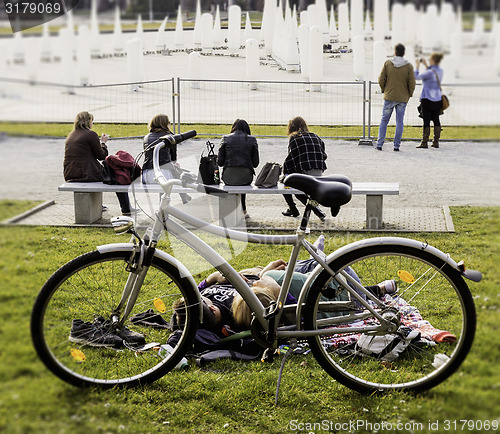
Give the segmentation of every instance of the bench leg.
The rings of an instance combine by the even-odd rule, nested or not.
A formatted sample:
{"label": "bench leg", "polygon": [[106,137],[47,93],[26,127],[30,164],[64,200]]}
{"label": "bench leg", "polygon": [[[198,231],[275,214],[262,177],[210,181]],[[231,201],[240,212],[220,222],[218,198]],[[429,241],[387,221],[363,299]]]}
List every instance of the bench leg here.
{"label": "bench leg", "polygon": [[243,214],[241,206],[241,199],[240,194],[228,194],[219,196],[219,224],[224,227],[237,227],[241,225],[241,221],[244,220]]}
{"label": "bench leg", "polygon": [[74,201],[75,223],[80,224],[91,224],[102,217],[102,192],[82,193],[78,192],[74,192]]}
{"label": "bench leg", "polygon": [[366,195],[366,227],[369,229],[379,229],[382,227],[383,219],[383,195]]}

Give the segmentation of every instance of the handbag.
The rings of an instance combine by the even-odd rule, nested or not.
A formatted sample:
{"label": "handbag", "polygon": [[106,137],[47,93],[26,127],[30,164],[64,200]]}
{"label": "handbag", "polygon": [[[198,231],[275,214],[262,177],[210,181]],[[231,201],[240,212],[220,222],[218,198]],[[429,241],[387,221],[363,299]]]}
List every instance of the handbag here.
{"label": "handbag", "polygon": [[110,167],[106,160],[102,160],[102,172],[101,170],[102,177],[102,183],[110,185],[114,185],[118,184],[116,179],[114,170]]}
{"label": "handbag", "polygon": [[441,113],[439,114],[443,114],[443,111],[447,109],[448,108],[450,104],[449,99],[447,96],[442,93],[442,90],[439,78],[435,70],[433,70],[434,73],[440,89],[442,94],[442,98],[441,100],[442,104]]}
{"label": "handbag", "polygon": [[214,151],[214,145],[209,141],[206,142],[207,155],[203,155],[205,151],[205,149],[202,153],[200,160],[199,167],[198,182],[207,185],[211,185],[220,184],[219,168],[218,166],[217,157]]}
{"label": "handbag", "polygon": [[282,168],[280,164],[276,163],[267,162],[263,167],[257,176],[255,182],[255,186],[262,188],[268,188],[277,187],[278,181],[281,174]]}

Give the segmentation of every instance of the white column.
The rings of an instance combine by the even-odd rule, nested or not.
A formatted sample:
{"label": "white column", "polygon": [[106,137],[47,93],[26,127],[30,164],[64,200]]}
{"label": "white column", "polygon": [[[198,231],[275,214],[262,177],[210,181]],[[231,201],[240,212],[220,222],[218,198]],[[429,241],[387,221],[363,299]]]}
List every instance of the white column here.
{"label": "white column", "polygon": [[213,36],[213,16],[209,13],[204,13],[201,17],[202,46],[202,53],[212,53],[214,47]]}
{"label": "white column", "polygon": [[246,14],[245,24],[244,35],[244,40],[253,39],[253,32],[250,17],[248,11]]}
{"label": "white column", "polygon": [[193,33],[193,43],[195,48],[200,48],[202,43],[201,16],[201,9],[200,0],[197,0],[196,7],[195,23]]}
{"label": "white column", "polygon": [[230,54],[235,54],[241,45],[240,41],[241,27],[241,9],[238,5],[233,5],[229,7],[228,14],[228,48]]}
{"label": "white column", "polygon": [[298,29],[298,33],[299,53],[300,63],[301,75],[304,81],[309,81],[309,36],[310,26],[303,24],[301,24]]}
{"label": "white column", "polygon": [[[373,47],[373,81],[378,81],[378,78],[382,70],[384,64],[387,59],[387,49],[384,41],[380,40],[374,42]],[[380,90],[377,85],[377,89]]]}
{"label": "white column", "polygon": [[349,21],[348,8],[347,3],[343,2],[338,5],[338,15],[339,37],[339,43],[348,43],[350,38]]}
{"label": "white column", "polygon": [[397,44],[404,43],[404,29],[405,25],[404,16],[404,9],[402,3],[394,3],[392,6],[392,12],[391,17],[392,15],[391,37],[392,47],[394,48]]}
{"label": "white column", "polygon": [[365,74],[365,67],[366,63],[365,56],[365,43],[363,35],[358,35],[353,37],[352,41],[353,59],[353,69],[354,77],[356,81],[363,81]]}
{"label": "white column", "polygon": [[[61,47],[61,83],[67,85],[74,86],[76,82],[76,71],[75,64],[73,56],[73,48],[71,43],[71,39],[69,35],[70,31],[68,28],[60,28],[59,35]],[[71,86],[68,90],[68,93],[73,94],[74,90]]]}
{"label": "white column", "polygon": [[53,56],[52,50],[52,46],[50,36],[49,27],[48,23],[44,23],[43,26],[42,35],[40,43],[40,59],[43,61],[51,61]]}
{"label": "white column", "polygon": [[416,45],[417,41],[417,13],[414,4],[410,2],[405,4],[404,9],[404,42],[405,46]]}
{"label": "white column", "polygon": [[177,15],[176,26],[174,37],[174,44],[176,49],[180,50],[185,48],[185,41],[182,20],[182,13],[181,6],[179,6]]}
{"label": "white column", "polygon": [[90,37],[91,55],[94,57],[101,57],[102,53],[102,43],[99,30],[99,26],[97,14],[97,0],[92,0],[91,5],[91,18]]}
{"label": "white column", "polygon": [[498,32],[495,32],[494,51],[494,70],[495,74],[500,76],[500,31],[496,31]]}
{"label": "white column", "polygon": [[201,56],[199,52],[194,51],[189,54],[188,59],[188,78],[192,80],[191,84],[191,88],[196,89],[200,89],[200,82],[198,81],[201,77]]}
{"label": "white column", "polygon": [[142,42],[139,38],[135,38],[126,42],[127,64],[127,70],[128,80],[132,83],[131,88],[132,91],[138,91],[140,86],[136,83],[143,81],[143,46]]}
{"label": "white column", "polygon": [[90,31],[87,25],[81,25],[78,27],[77,46],[77,66],[79,74],[80,80],[80,85],[86,85],[90,84],[91,80],[91,58],[90,35]]}
{"label": "white column", "polygon": [[217,47],[221,47],[223,44],[223,37],[221,27],[220,11],[219,6],[218,4],[216,7],[216,12],[214,22],[213,34],[214,46]]}
{"label": "white column", "polygon": [[363,36],[363,0],[351,0],[350,3],[351,35],[351,40],[354,40],[354,37],[359,36]]}
{"label": "white column", "polygon": [[259,44],[257,40],[252,38],[245,41],[245,47],[246,69],[246,80],[250,81],[254,80],[255,81],[249,84],[249,90],[258,90],[257,81],[261,78],[259,50]]}
{"label": "white column", "polygon": [[[323,80],[323,39],[321,29],[319,26],[314,26],[310,28],[309,37],[309,77],[311,82],[319,82]],[[311,85],[311,90],[315,92],[321,91],[321,85],[317,83]]]}
{"label": "white column", "polygon": [[329,31],[329,35],[331,40],[338,38],[338,33],[333,4],[331,5],[330,16]]}
{"label": "white column", "polygon": [[389,21],[389,4],[388,0],[374,0],[374,41],[381,40],[383,41],[388,34],[390,34]]}
{"label": "white column", "polygon": [[155,46],[155,50],[157,51],[161,51],[166,49],[166,39],[165,30],[168,18],[169,17],[165,17],[160,26],[158,30],[156,35]]}
{"label": "white column", "polygon": [[113,54],[122,54],[123,52],[124,46],[122,30],[121,23],[120,10],[119,6],[116,6],[115,11],[114,31],[113,34],[113,42],[112,46]]}
{"label": "white column", "polygon": [[456,79],[460,77],[460,71],[462,60],[463,45],[462,36],[462,32],[454,32],[451,37],[450,56],[452,61],[453,75]]}

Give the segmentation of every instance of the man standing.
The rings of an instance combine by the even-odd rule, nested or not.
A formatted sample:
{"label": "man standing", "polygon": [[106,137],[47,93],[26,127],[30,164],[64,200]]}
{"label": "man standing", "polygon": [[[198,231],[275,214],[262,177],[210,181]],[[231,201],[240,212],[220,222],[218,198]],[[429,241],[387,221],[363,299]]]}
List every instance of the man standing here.
{"label": "man standing", "polygon": [[395,108],[396,113],[396,128],[394,140],[394,151],[399,151],[404,127],[403,121],[408,100],[413,94],[415,87],[415,83],[414,70],[411,64],[403,57],[405,53],[405,46],[399,43],[395,48],[395,56],[391,59],[385,62],[378,80],[381,89],[384,94],[384,101],[382,117],[380,123],[376,149],[381,151],[384,143],[388,123]]}

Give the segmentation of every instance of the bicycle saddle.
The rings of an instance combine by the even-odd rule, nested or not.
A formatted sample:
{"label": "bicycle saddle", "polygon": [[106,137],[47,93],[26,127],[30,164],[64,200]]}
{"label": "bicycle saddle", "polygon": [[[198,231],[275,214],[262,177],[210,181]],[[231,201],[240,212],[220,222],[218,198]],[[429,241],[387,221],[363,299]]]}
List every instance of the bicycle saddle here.
{"label": "bicycle saddle", "polygon": [[324,206],[331,208],[331,213],[334,218],[337,215],[342,205],[346,204],[351,200],[352,194],[352,183],[346,176],[342,175],[313,176],[302,174],[292,174],[285,177],[283,182],[285,186],[301,190],[313,200]]}

